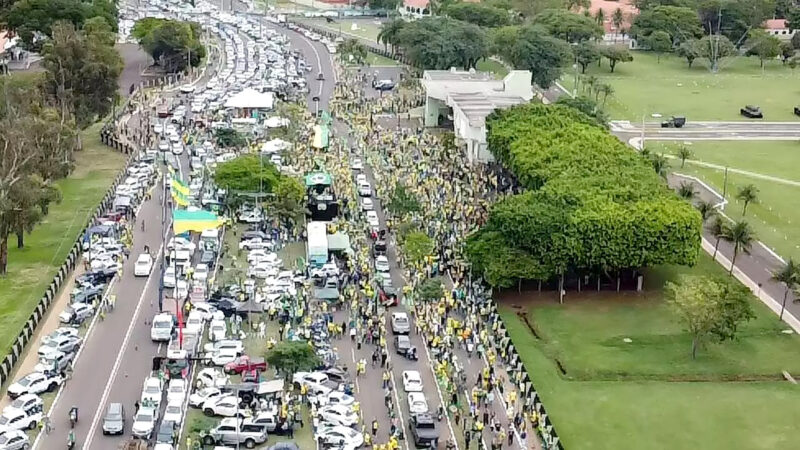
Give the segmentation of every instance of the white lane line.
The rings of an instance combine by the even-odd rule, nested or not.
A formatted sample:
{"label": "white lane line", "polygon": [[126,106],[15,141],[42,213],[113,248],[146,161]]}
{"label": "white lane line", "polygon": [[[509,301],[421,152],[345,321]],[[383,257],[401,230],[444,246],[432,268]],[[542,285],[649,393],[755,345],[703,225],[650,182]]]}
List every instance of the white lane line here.
{"label": "white lane line", "polygon": [[[458,442],[452,425],[450,417],[446,410],[446,404],[443,397],[433,365],[433,361],[430,356],[426,340],[424,336],[420,335],[426,355],[428,361],[427,365],[431,372],[433,377],[440,403],[445,410],[445,416],[450,433],[456,450],[459,450]],[[417,317],[414,318],[416,324]]]}
{"label": "white lane line", "polygon": [[[321,59],[319,54],[316,48],[310,40],[300,33],[296,33],[300,38],[302,40],[307,43],[307,45],[311,48],[315,55],[317,62],[317,67],[320,74],[322,71],[321,63]],[[319,82],[318,96],[322,95],[323,82]],[[334,74],[334,80],[335,78],[335,70],[333,70]]]}
{"label": "white lane line", "polygon": [[[400,418],[401,425],[401,429],[404,430],[406,429],[405,423],[404,416],[401,405],[398,392],[398,387],[395,381],[394,373],[390,369],[390,375],[394,397],[398,414],[397,416]],[[410,450],[409,449],[408,439],[403,439],[406,450]],[[387,365],[392,363],[388,360],[387,360]]]}
{"label": "white lane line", "polygon": [[[156,271],[152,271],[143,289],[130,324],[126,332],[124,340],[117,357],[111,373],[104,389],[102,397],[94,416],[92,422],[86,441],[81,448],[86,449],[91,448],[91,443],[96,429],[103,411],[103,407],[107,401],[114,381],[125,353],[134,327],[137,323],[139,314],[140,313],[144,298],[147,293],[149,285],[154,278],[153,275]],[[163,240],[156,255],[155,260],[159,260],[163,249]]]}

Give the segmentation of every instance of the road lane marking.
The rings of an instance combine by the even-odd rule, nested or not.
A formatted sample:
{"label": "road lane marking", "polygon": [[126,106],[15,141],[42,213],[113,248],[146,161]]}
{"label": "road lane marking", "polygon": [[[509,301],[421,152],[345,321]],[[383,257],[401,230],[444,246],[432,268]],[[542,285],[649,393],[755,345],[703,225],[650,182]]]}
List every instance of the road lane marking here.
{"label": "road lane marking", "polygon": [[[91,448],[93,437],[103,411],[102,409],[108,399],[113,382],[114,382],[121,363],[124,356],[134,327],[137,323],[138,317],[142,307],[144,298],[147,292],[151,282],[154,278],[153,275],[156,271],[152,271],[143,289],[139,299],[130,324],[126,332],[123,343],[103,392],[100,402],[93,418],[92,423],[85,442],[81,447],[83,449]],[[162,241],[155,259],[159,259],[163,250],[163,241]]]}

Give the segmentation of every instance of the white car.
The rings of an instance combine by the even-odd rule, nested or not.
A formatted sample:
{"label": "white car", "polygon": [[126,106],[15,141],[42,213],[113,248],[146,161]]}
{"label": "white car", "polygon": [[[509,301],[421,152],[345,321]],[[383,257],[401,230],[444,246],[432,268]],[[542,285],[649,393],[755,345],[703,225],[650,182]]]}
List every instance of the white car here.
{"label": "white car", "polygon": [[321,372],[296,372],[293,376],[292,380],[295,385],[299,387],[299,386],[311,384],[322,384],[330,380],[325,373]]}
{"label": "white car", "polygon": [[160,404],[164,387],[163,382],[157,377],[149,377],[144,380],[140,403],[145,404],[147,403],[155,405]]}
{"label": "white car", "polygon": [[26,433],[18,430],[9,431],[0,435],[0,450],[16,450],[20,449],[25,450],[30,448],[30,442]]}
{"label": "white car", "polygon": [[363,170],[363,163],[361,159],[359,158],[354,158],[351,163],[351,169],[356,170]]}
{"label": "white car", "polygon": [[361,202],[363,212],[364,211],[371,211],[374,209],[374,205],[372,199],[367,197],[363,198],[362,198]]}
{"label": "white car", "polygon": [[8,387],[8,393],[11,398],[16,398],[28,394],[38,394],[43,392],[55,390],[63,381],[59,375],[52,376],[48,376],[40,372],[33,372],[26,375]]}
{"label": "white car", "polygon": [[233,339],[228,339],[211,343],[207,343],[204,347],[205,352],[211,353],[223,350],[232,350],[238,354],[242,354],[244,350],[242,341]]}
{"label": "white car", "polygon": [[166,312],[155,315],[151,325],[151,340],[155,342],[169,342],[172,337],[174,326],[174,320],[172,315],[173,314]]}
{"label": "white car", "polygon": [[269,263],[265,262],[258,262],[248,268],[247,275],[258,279],[264,279],[276,276],[279,272],[279,268]]}
{"label": "white car", "polygon": [[42,409],[34,409],[27,412],[23,410],[10,408],[12,409],[5,409],[0,417],[0,434],[14,430],[34,430],[37,426],[39,422],[44,416]]}
{"label": "white car", "polygon": [[427,413],[429,409],[424,393],[420,392],[409,392],[407,395],[408,407],[411,414],[423,413]]}
{"label": "white car", "polygon": [[360,185],[363,184],[367,183],[368,185],[368,181],[366,175],[362,173],[360,173],[356,175],[356,184]]}
{"label": "white car", "polygon": [[146,439],[150,438],[153,432],[157,418],[158,410],[157,408],[150,408],[140,407],[133,420],[132,433],[135,437]]}
{"label": "white car", "polygon": [[379,226],[379,220],[377,214],[374,210],[369,210],[371,211],[366,211],[366,215],[367,221],[370,226],[374,228],[378,228]]}
{"label": "white car", "polygon": [[263,263],[268,264],[273,266],[278,267],[282,264],[282,260],[278,257],[277,253],[269,252],[263,249],[258,249],[249,251],[247,257],[248,264]]}
{"label": "white car", "polygon": [[164,270],[163,280],[163,284],[165,288],[175,288],[177,278],[175,268],[171,265]]}
{"label": "white car", "polygon": [[227,338],[227,326],[224,320],[214,320],[210,323],[209,330],[209,339],[212,341],[218,341],[223,340]]}
{"label": "white car", "polygon": [[363,434],[351,428],[344,426],[320,426],[317,431],[315,438],[322,443],[334,446],[333,448],[357,449],[363,445]]}
{"label": "white car", "polygon": [[222,348],[211,353],[210,357],[208,361],[215,366],[222,367],[231,362],[235,361],[240,354],[239,350],[228,348]]}
{"label": "white car", "polygon": [[172,237],[168,243],[168,250],[172,252],[177,249],[177,251],[187,251],[193,254],[196,249],[196,244],[189,240],[182,237]]}
{"label": "white car", "polygon": [[157,122],[153,124],[153,130],[155,134],[160,134],[164,131],[163,129],[163,125],[161,122]]}
{"label": "white car", "polygon": [[222,387],[228,384],[229,380],[229,376],[225,374],[220,370],[212,368],[203,368],[198,374],[196,380],[196,386],[201,387]]}
{"label": "white car", "polygon": [[355,398],[352,396],[340,391],[333,391],[326,395],[321,395],[316,397],[312,399],[312,402],[316,403],[320,406],[333,405],[341,405],[346,407],[350,407],[355,402]]}
{"label": "white car", "polygon": [[169,381],[167,392],[167,403],[182,403],[186,397],[187,391],[187,382],[183,379],[177,378]]}
{"label": "white car", "polygon": [[203,412],[207,415],[212,416],[214,415],[227,417],[244,416],[245,410],[239,408],[240,399],[235,395],[226,395],[219,397],[210,399],[203,403],[202,408]]}
{"label": "white car", "polygon": [[189,396],[189,406],[197,408],[201,407],[207,400],[223,395],[221,391],[218,387],[204,387],[196,391]]}
{"label": "white car", "polygon": [[360,183],[362,184],[358,184],[358,192],[359,196],[364,197],[368,197],[372,196],[372,191],[371,187],[369,183]]}
{"label": "white car", "polygon": [[384,255],[380,255],[376,257],[375,262],[375,267],[376,271],[381,272],[389,272],[390,268],[388,258]]}
{"label": "white car", "polygon": [[172,402],[168,403],[165,409],[163,419],[165,421],[172,421],[178,424],[182,423],[183,414],[182,405],[182,401],[180,402]]}
{"label": "white car", "polygon": [[42,398],[35,394],[25,394],[18,397],[2,410],[4,411],[12,412],[15,410],[19,410],[24,412],[39,409],[40,411],[44,407]]}
{"label": "white car", "polygon": [[412,370],[402,372],[402,379],[403,385],[405,392],[422,392],[423,388],[422,380],[419,372]]}
{"label": "white car", "polygon": [[252,250],[260,249],[271,250],[275,245],[269,240],[258,238],[251,238],[253,239],[244,240],[239,243],[239,249]]}
{"label": "white car", "polygon": [[200,302],[195,302],[190,312],[190,316],[193,314],[199,315],[199,317],[204,321],[212,320],[211,319],[218,310],[212,305],[208,303]]}
{"label": "white car", "polygon": [[205,281],[209,278],[209,267],[205,264],[199,264],[195,267],[195,271],[193,275],[193,280]]}
{"label": "white car", "polygon": [[342,405],[329,405],[321,408],[317,411],[318,416],[324,421],[334,424],[350,427],[357,425],[359,421],[359,417],[350,407]]}
{"label": "white car", "polygon": [[41,345],[46,345],[50,342],[59,338],[63,336],[72,336],[79,337],[78,328],[68,327],[61,327],[56,330],[41,339]]}
{"label": "white car", "polygon": [[178,156],[182,154],[184,150],[184,145],[178,142],[173,142],[173,144],[171,148],[171,152],[175,155]]}

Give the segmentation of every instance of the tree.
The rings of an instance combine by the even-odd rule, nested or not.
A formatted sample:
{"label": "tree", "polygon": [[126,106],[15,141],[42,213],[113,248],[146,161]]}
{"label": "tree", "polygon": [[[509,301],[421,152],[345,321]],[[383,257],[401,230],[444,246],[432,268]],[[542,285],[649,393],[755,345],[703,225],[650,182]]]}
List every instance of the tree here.
{"label": "tree", "polygon": [[546,89],[554,82],[559,79],[562,73],[562,69],[572,61],[572,55],[570,47],[566,41],[549,36],[539,26],[527,26],[520,29],[519,36],[514,45],[505,51],[507,52],[501,55],[509,63],[517,69],[532,71],[533,82],[539,86]]}
{"label": "tree", "polygon": [[613,12],[611,21],[617,33],[620,33],[625,20],[624,15],[621,9],[622,8],[618,8]]}
{"label": "tree", "polygon": [[735,46],[725,36],[717,35],[712,36],[706,36],[701,39],[698,44],[698,48],[705,59],[708,59],[711,64],[711,69],[715,74],[719,69],[719,64],[723,58],[739,55]]}
{"label": "tree", "polygon": [[407,22],[404,20],[398,18],[382,24],[380,32],[377,37],[377,41],[384,44],[384,48],[385,50],[387,45],[392,45],[393,48],[399,41],[398,39],[400,31]]}
{"label": "tree", "polygon": [[795,54],[795,50],[793,44],[790,42],[785,41],[781,41],[780,46],[780,54],[781,60],[783,65],[786,65],[787,61],[791,59]]}
{"label": "tree", "polygon": [[568,106],[574,108],[595,119],[600,126],[606,127],[608,122],[608,117],[592,98],[581,95],[573,98],[573,97],[567,95],[563,95],[555,102],[558,104]]}
{"label": "tree", "polygon": [[795,33],[792,35],[791,42],[792,46],[795,50],[800,49],[800,33]]}
{"label": "tree", "polygon": [[116,2],[105,0],[97,0],[89,2],[70,0],[21,0],[14,3],[8,10],[0,9],[0,22],[4,22],[10,29],[18,32],[24,44],[29,48],[35,49],[33,39],[36,32],[52,37],[52,26],[59,22],[68,22],[76,29],[81,29],[86,20],[93,17],[102,17],[115,32],[118,23]]}
{"label": "tree", "polygon": [[735,262],[739,253],[743,252],[746,254],[750,254],[750,249],[755,239],[755,234],[747,222],[743,221],[733,222],[733,225],[727,224],[724,228],[722,238],[727,242],[733,246],[733,256],[729,273],[731,276],[735,266]]}
{"label": "tree", "polygon": [[533,21],[534,24],[540,25],[550,34],[571,43],[576,43],[591,39],[596,39],[601,37],[603,33],[603,28],[591,18],[562,9],[551,9],[544,11],[536,16]]}
{"label": "tree", "polygon": [[610,85],[610,84],[604,83],[599,86],[597,93],[603,95],[602,106],[604,109],[606,101],[609,95],[613,95],[615,91],[614,90],[613,86]]}
{"label": "tree", "polygon": [[404,236],[401,243],[403,254],[410,263],[415,265],[424,260],[425,257],[432,255],[435,249],[435,245],[432,239],[426,234],[420,231],[412,231]]}
{"label": "tree", "polygon": [[37,174],[31,174],[15,186],[11,193],[12,200],[15,206],[12,218],[12,227],[17,238],[17,248],[24,248],[24,235],[33,231],[36,225],[40,223],[47,214],[50,203],[60,202],[61,198],[60,190]]}
{"label": "tree", "polygon": [[591,4],[590,0],[565,0],[564,5],[565,8],[570,11],[585,9],[589,8]]}
{"label": "tree", "polygon": [[117,80],[122,70],[123,62],[117,50],[109,42],[110,27],[101,20],[93,21],[89,30],[77,31],[72,24],[62,22],[52,25],[53,38],[43,46],[43,66],[45,70],[44,90],[58,103],[63,117],[68,112],[74,117],[78,127],[83,128],[110,113],[118,90]]}
{"label": "tree", "polygon": [[278,182],[280,176],[274,165],[260,156],[251,154],[246,154],[229,161],[218,164],[214,174],[214,182],[221,188],[225,189],[234,194],[242,194],[267,193],[271,192]]}
{"label": "tree", "polygon": [[398,217],[402,217],[412,213],[420,211],[421,207],[419,201],[402,183],[398,182],[395,187],[386,206],[389,211],[394,215]]}
{"label": "tree", "polygon": [[784,292],[779,320],[782,320],[789,292],[797,287],[800,282],[800,265],[796,264],[791,257],[778,271],[774,272],[771,278],[772,280],[783,284],[785,288]]}
{"label": "tree", "polygon": [[606,19],[604,10],[601,8],[599,8],[596,13],[594,18],[598,25],[603,26]]}
{"label": "tree", "polygon": [[653,154],[651,158],[652,167],[656,174],[665,179],[669,168],[669,163],[666,158],[663,154]]}
{"label": "tree", "polygon": [[749,204],[758,202],[758,194],[759,190],[753,184],[749,184],[740,188],[737,193],[736,198],[744,203],[743,208],[742,216],[746,215],[746,210]]}
{"label": "tree", "polygon": [[700,41],[696,39],[689,39],[680,43],[676,50],[676,53],[687,60],[689,68],[691,69],[694,61],[698,58],[703,57],[704,53],[701,47]]}
{"label": "tree", "polygon": [[337,53],[341,61],[348,63],[353,63],[357,65],[361,65],[365,62],[368,55],[368,52],[366,48],[362,43],[355,39],[349,37],[337,47]]}
{"label": "tree", "polygon": [[748,39],[748,31],[760,28],[765,20],[772,18],[775,10],[774,0],[706,0],[698,4],[697,13],[704,28],[705,34],[719,34],[736,43],[737,48]]}
{"label": "tree", "polygon": [[277,372],[283,375],[285,379],[289,379],[296,372],[313,370],[320,366],[322,362],[315,352],[313,348],[309,343],[301,341],[280,341],[271,349],[266,351],[265,358],[269,365],[275,368]]}
{"label": "tree", "polygon": [[578,44],[574,49],[576,62],[581,66],[581,73],[584,73],[589,64],[596,62],[600,59],[601,55],[597,45],[591,42],[585,41]]}
{"label": "tree", "polygon": [[683,145],[679,148],[678,153],[678,157],[680,158],[681,162],[681,168],[684,168],[685,164],[685,161],[693,156],[693,153],[687,146]]}
{"label": "tree", "polygon": [[395,11],[397,8],[400,1],[398,0],[368,0],[367,4],[368,4],[369,8],[373,10],[378,10]]}
{"label": "tree", "polygon": [[601,50],[601,55],[608,59],[611,73],[613,73],[617,63],[624,62],[629,62],[633,61],[633,57],[627,47],[623,46],[613,46],[604,46]]}
{"label": "tree", "polygon": [[716,259],[716,255],[718,251],[719,244],[725,233],[725,228],[726,224],[723,218],[716,214],[710,228],[710,233],[714,236],[715,240],[714,252],[711,259]]}
{"label": "tree", "polygon": [[521,27],[511,25],[492,29],[489,32],[489,38],[490,44],[489,53],[493,55],[509,55],[510,51],[517,42],[520,35]]}
{"label": "tree", "polygon": [[247,144],[247,138],[243,133],[231,128],[219,128],[214,131],[214,136],[218,147],[223,148],[244,148]]}
{"label": "tree", "polygon": [[488,50],[489,44],[486,32],[476,25],[444,17],[426,17],[406,24],[399,30],[397,38],[397,45],[415,66],[425,69],[440,69],[444,70],[454,67],[474,68],[479,60],[488,56]]}
{"label": "tree", "polygon": [[670,42],[678,44],[683,41],[688,39],[700,37],[703,33],[702,27],[696,11],[690,8],[686,7],[664,5],[642,10],[634,19],[631,29],[631,34],[638,38],[648,38],[653,32],[660,31],[667,33],[670,38]]}
{"label": "tree", "polygon": [[418,294],[422,300],[431,301],[438,301],[444,297],[444,292],[441,278],[437,277],[428,278],[421,283],[418,289]]}
{"label": "tree", "polygon": [[666,31],[656,30],[646,38],[646,42],[651,51],[655,52],[657,55],[657,63],[660,63],[660,58],[663,53],[670,52],[672,49],[672,41],[670,36]]}
{"label": "tree", "polygon": [[679,185],[678,191],[678,195],[683,198],[689,201],[693,200],[697,194],[692,183],[688,182],[684,182]]}
{"label": "tree", "polygon": [[462,21],[472,23],[479,26],[493,28],[508,25],[510,22],[510,16],[508,11],[492,6],[481,3],[468,3],[458,2],[447,6],[443,12],[450,17]]}
{"label": "tree", "polygon": [[299,179],[293,177],[281,175],[274,187],[273,194],[268,200],[267,205],[274,214],[279,218],[285,221],[297,223],[306,212],[305,199],[305,188]]}
{"label": "tree", "polygon": [[164,19],[146,18],[137,22],[132,29],[132,34],[137,40],[143,50],[150,54],[154,61],[165,70],[169,72],[177,72],[182,71],[188,67],[197,67],[205,56],[206,50],[200,39],[202,30],[198,23]]}
{"label": "tree", "polygon": [[702,222],[705,224],[710,217],[716,216],[717,212],[716,206],[711,202],[703,200],[699,200],[696,205],[696,207],[701,216]]}
{"label": "tree", "polygon": [[773,59],[781,54],[781,43],[778,38],[767,33],[763,30],[758,29],[749,31],[749,36],[748,43],[750,46],[746,53],[749,56],[755,56],[759,58],[762,69],[766,59]]}
{"label": "tree", "polygon": [[703,346],[708,339],[714,337],[720,342],[734,338],[740,324],[753,318],[754,316],[748,297],[748,292],[735,284],[702,276],[681,275],[676,282],[668,281],[665,286],[669,304],[672,309],[684,324],[692,339],[691,354],[693,361],[696,357],[698,348]]}

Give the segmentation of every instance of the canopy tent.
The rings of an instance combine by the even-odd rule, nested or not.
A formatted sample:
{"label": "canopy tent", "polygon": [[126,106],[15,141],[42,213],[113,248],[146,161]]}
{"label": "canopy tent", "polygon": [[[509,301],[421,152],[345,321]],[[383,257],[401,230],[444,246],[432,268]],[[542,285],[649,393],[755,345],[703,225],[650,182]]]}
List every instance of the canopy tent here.
{"label": "canopy tent", "polygon": [[269,141],[262,144],[260,152],[265,153],[277,153],[285,150],[291,147],[291,143],[280,139],[274,139]]}
{"label": "canopy tent", "polygon": [[265,120],[264,125],[269,128],[275,128],[286,127],[291,123],[289,119],[276,116],[272,116]]}
{"label": "canopy tent", "polygon": [[209,211],[201,210],[196,211],[180,210],[173,211],[173,231],[176,235],[182,233],[189,231],[201,232],[205,230],[217,228],[224,223],[224,219]]}
{"label": "canopy tent", "polygon": [[332,180],[331,176],[327,173],[323,172],[315,172],[309,174],[305,176],[305,183],[307,187],[318,185],[332,185]]}
{"label": "canopy tent", "polygon": [[319,149],[327,148],[329,143],[329,129],[327,125],[315,125],[313,128],[314,132],[314,136],[312,144],[313,147]]}
{"label": "canopy tent", "polygon": [[350,245],[350,240],[348,235],[342,232],[338,232],[336,233],[327,235],[328,245],[328,250],[332,252],[343,252],[347,254],[351,254],[352,252]]}
{"label": "canopy tent", "polygon": [[230,97],[225,103],[224,107],[227,109],[263,109],[268,110],[273,108],[274,104],[274,94],[271,92],[262,93],[252,88],[248,88]]}

